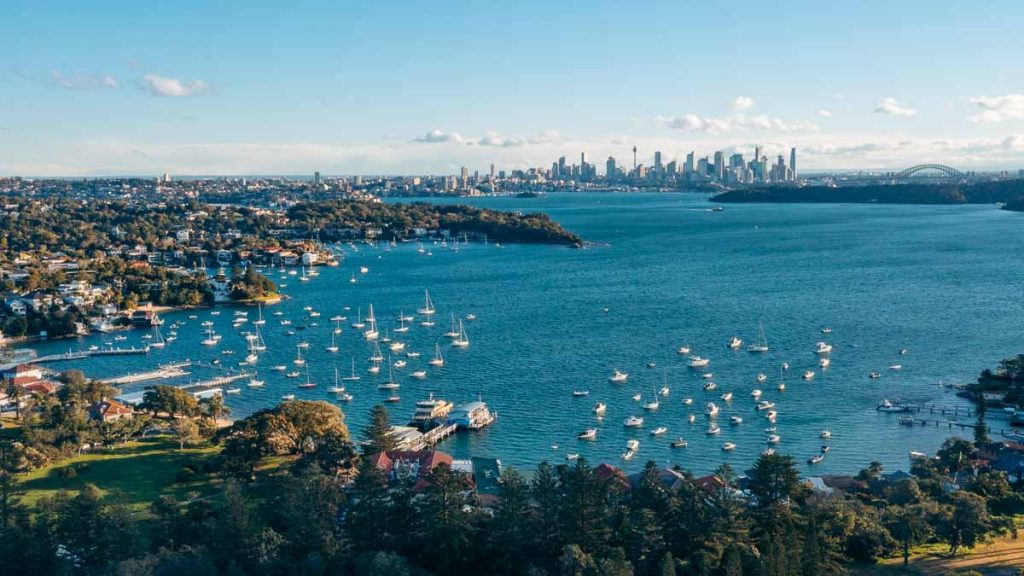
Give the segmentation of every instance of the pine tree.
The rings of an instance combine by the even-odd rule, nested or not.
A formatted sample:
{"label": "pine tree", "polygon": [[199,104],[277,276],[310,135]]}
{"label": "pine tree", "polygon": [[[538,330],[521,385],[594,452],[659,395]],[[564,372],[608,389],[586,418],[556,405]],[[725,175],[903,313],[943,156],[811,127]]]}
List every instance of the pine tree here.
{"label": "pine tree", "polygon": [[376,454],[382,452],[386,452],[395,450],[396,443],[394,437],[391,432],[391,426],[388,412],[385,406],[381,405],[376,405],[371,409],[370,421],[364,431],[364,453],[369,454]]}

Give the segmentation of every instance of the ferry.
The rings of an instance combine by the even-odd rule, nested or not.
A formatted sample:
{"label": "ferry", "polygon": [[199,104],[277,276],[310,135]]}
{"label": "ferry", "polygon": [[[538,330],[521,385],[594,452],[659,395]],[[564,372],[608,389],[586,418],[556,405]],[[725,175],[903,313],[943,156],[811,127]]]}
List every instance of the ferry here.
{"label": "ferry", "polygon": [[497,419],[497,414],[490,411],[486,403],[478,400],[460,406],[454,409],[449,416],[448,421],[457,425],[460,429],[479,430],[493,423]]}
{"label": "ferry", "polygon": [[427,400],[422,400],[416,403],[414,414],[408,425],[422,429],[431,428],[447,419],[453,408],[453,403],[442,399],[434,399],[432,392]]}

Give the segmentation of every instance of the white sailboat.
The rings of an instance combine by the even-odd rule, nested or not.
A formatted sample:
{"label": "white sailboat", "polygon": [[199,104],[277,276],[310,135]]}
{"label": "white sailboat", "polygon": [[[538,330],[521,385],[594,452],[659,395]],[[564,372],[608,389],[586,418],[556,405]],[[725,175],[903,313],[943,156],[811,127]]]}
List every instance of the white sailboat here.
{"label": "white sailboat", "polygon": [[345,393],[345,386],[340,384],[340,379],[338,370],[335,365],[334,372],[334,385],[328,388],[328,392],[333,393]]}
{"label": "white sailboat", "polygon": [[297,346],[297,356],[295,360],[293,360],[293,364],[300,366],[305,364],[305,360],[302,358],[301,351],[301,346]]}
{"label": "white sailboat", "polygon": [[258,326],[265,325],[266,321],[263,316],[262,311],[262,304],[258,302],[258,319],[253,322],[254,325]]}
{"label": "white sailboat", "polygon": [[433,303],[430,298],[429,291],[425,289],[425,302],[424,307],[417,310],[418,313],[427,316],[433,315],[436,311],[434,307]]}
{"label": "white sailboat", "polygon": [[366,320],[367,324],[367,328],[362,335],[368,340],[375,340],[379,337],[379,333],[372,304],[370,304],[368,316]]}
{"label": "white sailboat", "polygon": [[769,347],[767,341],[763,327],[763,323],[759,322],[759,330],[758,341],[747,346],[747,351],[751,353],[764,353],[769,351]]}
{"label": "white sailboat", "polygon": [[258,379],[258,372],[254,371],[253,375],[249,380],[247,384],[248,387],[258,388],[264,386],[264,381]]}
{"label": "white sailboat", "polygon": [[442,367],[445,361],[441,353],[440,347],[438,343],[435,343],[435,353],[434,357],[428,363],[429,365],[437,367]]}
{"label": "white sailboat", "polygon": [[456,326],[456,322],[455,319],[454,314],[451,314],[451,326],[449,331],[443,334],[445,336],[454,339],[459,337],[460,333]]}
{"label": "white sailboat", "polygon": [[355,367],[354,356],[351,360],[351,375],[342,378],[343,381],[357,381],[362,378],[355,373]]}
{"label": "white sailboat", "polygon": [[389,355],[388,361],[389,369],[388,380],[385,382],[378,385],[378,388],[384,390],[392,390],[400,388],[400,383],[395,382],[393,374],[393,366]]}
{"label": "white sailboat", "polygon": [[330,346],[326,347],[327,352],[335,353],[338,352],[339,348],[336,342],[335,334],[336,333],[332,332],[331,337],[332,341]]}
{"label": "white sailboat", "polygon": [[470,343],[465,333],[463,323],[461,319],[459,321],[459,330],[457,338],[452,341],[452,345],[457,347],[464,348],[468,347]]}
{"label": "white sailboat", "polygon": [[159,326],[153,326],[153,341],[149,343],[149,347],[159,349],[166,347],[166,342],[163,337],[160,331]]}

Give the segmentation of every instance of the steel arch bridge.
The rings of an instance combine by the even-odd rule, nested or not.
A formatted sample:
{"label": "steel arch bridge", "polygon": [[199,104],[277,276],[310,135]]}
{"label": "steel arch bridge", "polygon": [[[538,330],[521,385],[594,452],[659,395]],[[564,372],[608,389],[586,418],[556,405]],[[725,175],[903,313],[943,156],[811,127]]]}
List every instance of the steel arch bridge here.
{"label": "steel arch bridge", "polygon": [[896,174],[894,178],[907,178],[919,172],[931,170],[932,171],[937,171],[950,178],[963,177],[963,173],[951,167],[938,164],[922,164],[910,167]]}

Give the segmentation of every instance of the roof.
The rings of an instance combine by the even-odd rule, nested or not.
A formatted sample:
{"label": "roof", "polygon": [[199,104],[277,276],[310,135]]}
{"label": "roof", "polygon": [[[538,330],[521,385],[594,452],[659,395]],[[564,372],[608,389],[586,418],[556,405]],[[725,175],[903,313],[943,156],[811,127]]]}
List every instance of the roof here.
{"label": "roof", "polygon": [[52,394],[56,391],[57,387],[55,383],[48,381],[40,380],[23,385],[22,389],[26,392],[48,395]]}
{"label": "roof", "polygon": [[604,480],[618,483],[627,491],[631,490],[631,485],[625,473],[619,469],[606,463],[602,463],[595,468],[594,471],[595,475]]}
{"label": "roof", "polygon": [[696,486],[709,493],[714,492],[722,488],[726,487],[726,483],[715,475],[710,475],[698,478],[693,481]]}
{"label": "roof", "polygon": [[105,399],[92,405],[89,410],[93,417],[98,419],[102,419],[113,416],[130,415],[134,411],[128,406],[112,399]]}
{"label": "roof", "polygon": [[476,457],[471,458],[474,477],[478,492],[484,494],[499,494],[501,487],[500,481],[501,469],[501,465],[500,460],[494,458]]}

